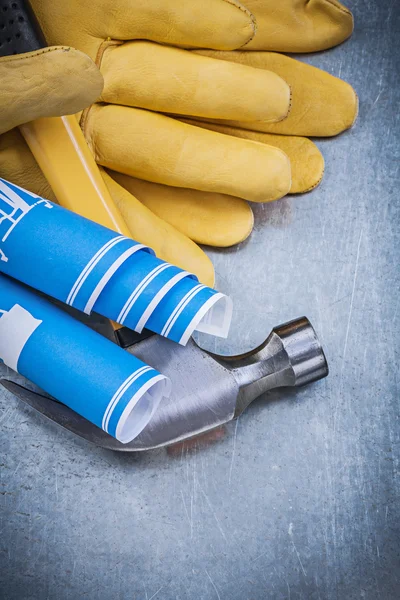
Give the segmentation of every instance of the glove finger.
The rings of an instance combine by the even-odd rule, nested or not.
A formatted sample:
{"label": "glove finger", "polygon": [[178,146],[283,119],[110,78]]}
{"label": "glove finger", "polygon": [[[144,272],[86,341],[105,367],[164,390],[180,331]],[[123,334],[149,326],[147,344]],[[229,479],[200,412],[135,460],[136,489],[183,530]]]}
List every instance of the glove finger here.
{"label": "glove finger", "polygon": [[271,50],[281,52],[314,52],[329,48],[341,43],[351,35],[353,30],[353,17],[351,12],[337,0],[290,0],[261,0],[246,0],[246,5],[255,16],[257,23],[257,34],[251,42],[246,46],[246,50]]}
{"label": "glove finger", "polygon": [[81,52],[67,47],[51,47],[20,55],[13,55],[0,58],[0,107],[0,133],[7,131],[18,125],[25,123],[40,117],[57,116],[75,113],[87,107],[99,97],[103,86],[103,80],[99,70],[90,58]]}
{"label": "glove finger", "polygon": [[106,173],[102,171],[105,182],[111,194],[131,232],[133,239],[154,249],[158,257],[187,271],[196,274],[200,281],[209,286],[213,287],[215,280],[214,268],[211,261],[201,248],[171,225],[154,214],[135,197],[115,181]]}
{"label": "glove finger", "polygon": [[292,92],[292,103],[290,112],[287,118],[277,124],[261,122],[256,122],[249,124],[244,121],[238,122],[229,121],[228,124],[254,130],[287,135],[325,137],[334,136],[351,127],[357,118],[358,110],[358,98],[353,88],[346,82],[329,74],[322,70],[280,54],[269,52],[223,52],[199,51],[200,54],[259,68],[274,71],[289,84]]}
{"label": "glove finger", "polygon": [[18,129],[13,129],[0,136],[0,176],[14,183],[31,191],[36,194],[52,201],[56,202],[55,196]]}
{"label": "glove finger", "polygon": [[39,20],[49,44],[64,43],[79,48],[95,59],[100,43],[106,39],[123,40],[144,39],[172,45],[207,48],[226,50],[239,48],[249,42],[255,34],[256,28],[254,17],[241,3],[235,0],[147,0],[97,0],[93,2],[82,2],[82,0],[31,0],[32,6]]}
{"label": "glove finger", "polygon": [[189,125],[160,114],[138,109],[105,104],[93,106],[86,114],[83,125],[86,136],[98,163],[110,169],[142,179],[173,186],[227,194],[258,202],[274,200],[283,196],[290,190],[290,164],[286,155],[279,149],[248,140],[241,140]]}
{"label": "glove finger", "polygon": [[[105,173],[102,174],[114,200],[121,211],[134,239],[153,248],[160,258],[196,274],[203,283],[210,286],[214,285],[214,270],[211,261],[199,247],[180,232],[154,214],[127,191],[120,186]],[[26,188],[39,195],[56,202],[54,195],[29,149],[18,130],[15,129],[0,136],[0,172],[2,176],[16,184]]]}
{"label": "glove finger", "polygon": [[320,151],[312,141],[305,137],[289,136],[250,131],[214,123],[208,123],[189,119],[184,121],[210,130],[244,139],[248,139],[280,148],[290,159],[292,178],[290,194],[304,193],[312,190],[319,184],[323,177],[324,171],[324,159]]}
{"label": "glove finger", "polygon": [[241,242],[249,236],[253,227],[254,221],[253,213],[247,202],[235,197],[183,188],[175,188],[142,180],[112,171],[111,176],[156,215],[173,226],[182,233],[197,243],[219,247],[228,247]]}
{"label": "glove finger", "polygon": [[109,44],[102,55],[101,68],[105,83],[102,98],[105,102],[148,109],[154,111],[211,118],[253,121],[279,121],[288,115],[290,101],[290,87],[275,73],[225,61],[204,57],[185,50],[142,41],[121,44]]}

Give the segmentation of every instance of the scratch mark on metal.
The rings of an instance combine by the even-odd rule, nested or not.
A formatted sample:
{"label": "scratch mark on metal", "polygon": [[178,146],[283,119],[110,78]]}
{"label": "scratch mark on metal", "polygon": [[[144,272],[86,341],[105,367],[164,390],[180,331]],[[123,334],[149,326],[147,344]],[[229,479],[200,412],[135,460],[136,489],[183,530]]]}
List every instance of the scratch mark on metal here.
{"label": "scratch mark on metal", "polygon": [[56,463],[55,470],[55,482],[56,498],[58,502],[58,472],[57,465]]}
{"label": "scratch mark on metal", "polygon": [[343,371],[343,366],[346,355],[350,328],[353,309],[356,283],[358,272],[360,252],[361,243],[363,232],[361,228],[358,244],[356,259],[354,272],[352,292],[351,297],[349,313],[347,326],[346,331],[344,348],[343,352],[342,367],[342,373]]}
{"label": "scratch mark on metal", "polygon": [[217,589],[212,579],[207,570],[206,568],[205,571],[214,589],[217,595],[218,599],[219,600],[220,600],[220,594],[219,594]]}
{"label": "scratch mark on metal", "polygon": [[161,586],[149,599],[149,600],[153,600],[153,597],[154,599],[156,595],[162,590],[164,586]]}
{"label": "scratch mark on metal", "polygon": [[232,454],[230,466],[228,482],[229,486],[231,484],[231,480],[233,467],[235,456],[236,447],[237,433],[239,420],[239,416],[236,421],[234,433]]}
{"label": "scratch mark on metal", "polygon": [[347,299],[351,294],[349,293],[344,296],[343,296],[337,300],[336,300],[327,306],[327,308],[329,308],[342,301],[345,299]]}
{"label": "scratch mark on metal", "polygon": [[21,461],[19,461],[16,468],[15,469],[11,477],[11,479],[14,477],[18,470],[21,464]]}
{"label": "scratch mark on metal", "polygon": [[307,574],[305,570],[302,562],[298,551],[296,546],[293,540],[291,540],[298,559],[303,573],[305,578],[307,575]]}
{"label": "scratch mark on metal", "polygon": [[11,417],[14,411],[14,409],[15,408],[11,407],[7,410],[5,411],[1,419],[0,420],[0,424],[4,424],[5,425],[9,417]]}
{"label": "scratch mark on metal", "polygon": [[318,594],[318,599],[321,600],[320,589],[319,589],[317,577],[314,577],[315,584]]}
{"label": "scratch mark on metal", "polygon": [[40,543],[40,547],[31,565],[31,568],[35,567],[38,563],[41,557],[47,538],[47,529],[48,528],[44,527],[41,540]]}
{"label": "scratch mark on metal", "polygon": [[350,302],[349,312],[346,330],[345,339],[342,357],[341,370],[340,377],[339,390],[337,396],[334,415],[334,435],[336,432],[337,415],[338,411],[339,401],[342,395],[343,383],[343,376],[346,356],[352,316],[353,310],[356,285],[358,273],[360,253],[361,243],[363,234],[363,230],[361,228],[358,243],[354,272],[352,290]]}
{"label": "scratch mark on metal", "polygon": [[375,106],[379,100],[383,90],[380,90],[372,106]]}
{"label": "scratch mark on metal", "polygon": [[189,525],[190,523],[191,536],[192,538],[193,528],[192,509],[192,496],[191,499],[191,514],[189,517],[189,512],[188,512],[186,504],[184,498],[183,492],[181,489],[180,493],[181,493],[182,500],[184,507],[186,515],[188,519]]}
{"label": "scratch mark on metal", "polygon": [[219,520],[210,502],[208,497],[200,485],[199,483],[198,486],[204,497],[207,503],[210,510],[213,515],[216,522],[219,530],[222,536],[227,543],[227,539],[221,525]]}
{"label": "scratch mark on metal", "polygon": [[191,540],[193,537],[193,500],[194,496],[192,495],[191,494],[190,509],[190,514],[191,532]]}
{"label": "scratch mark on metal", "polygon": [[268,554],[268,550],[267,552],[264,552],[255,557],[251,562],[254,562],[267,555]]}

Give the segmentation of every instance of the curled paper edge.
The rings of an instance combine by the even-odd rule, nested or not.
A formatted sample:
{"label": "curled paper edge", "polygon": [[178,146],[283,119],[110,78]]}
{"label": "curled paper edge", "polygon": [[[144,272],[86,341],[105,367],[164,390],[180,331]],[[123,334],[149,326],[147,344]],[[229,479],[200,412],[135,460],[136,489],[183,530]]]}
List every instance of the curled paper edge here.
{"label": "curled paper edge", "polygon": [[171,380],[160,374],[154,377],[144,385],[134,395],[128,403],[119,420],[116,429],[115,436],[117,440],[124,444],[127,444],[137,437],[149,423],[162,400],[169,397],[171,392],[172,387]]}
{"label": "curled paper edge", "polygon": [[221,293],[216,293],[205,303],[192,319],[179,341],[180,345],[186,345],[194,332],[196,331],[222,338],[227,338],[231,323],[233,311],[233,302],[231,298]]}

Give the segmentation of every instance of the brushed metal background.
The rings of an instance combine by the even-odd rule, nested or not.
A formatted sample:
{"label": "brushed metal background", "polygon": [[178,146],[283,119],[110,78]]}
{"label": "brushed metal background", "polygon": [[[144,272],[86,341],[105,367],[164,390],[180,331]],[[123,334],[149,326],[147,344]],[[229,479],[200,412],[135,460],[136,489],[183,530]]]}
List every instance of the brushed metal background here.
{"label": "brushed metal background", "polygon": [[236,249],[210,252],[217,267],[219,288],[235,297],[236,314],[230,343],[202,341],[204,346],[223,352],[243,351],[259,344],[273,326],[305,313],[320,335],[330,363],[330,377],[312,386],[288,393],[274,393],[257,401],[239,420],[217,434],[215,443],[184,445],[174,452],[162,450],[130,456],[113,454],[93,447],[48,422],[4,392],[0,392],[0,532],[0,598],[10,600],[214,600],[396,600],[400,597],[399,416],[399,199],[400,8],[396,0],[352,0],[347,3],[354,12],[356,28],[352,39],[337,49],[301,58],[349,81],[360,95],[360,117],[354,129],[336,139],[317,141],[327,160],[324,181],[314,193],[255,208],[256,224],[252,237]]}

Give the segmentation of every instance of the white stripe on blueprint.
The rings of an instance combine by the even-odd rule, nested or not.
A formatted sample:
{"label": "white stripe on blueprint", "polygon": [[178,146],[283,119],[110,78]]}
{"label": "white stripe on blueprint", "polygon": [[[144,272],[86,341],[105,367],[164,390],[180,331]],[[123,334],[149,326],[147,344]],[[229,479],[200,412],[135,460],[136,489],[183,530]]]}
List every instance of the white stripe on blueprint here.
{"label": "white stripe on blueprint", "polygon": [[124,262],[131,256],[138,251],[142,249],[148,247],[141,244],[137,244],[130,248],[123,253],[109,268],[100,280],[93,291],[84,309],[85,314],[90,315],[93,308],[97,300],[107,284],[115,273]]}
{"label": "white stripe on blueprint", "polygon": [[145,365],[130,375],[121,385],[115,393],[111,399],[107,407],[102,420],[102,429],[108,433],[108,427],[110,419],[114,410],[122,396],[123,396],[129,387],[140,377],[152,369],[152,367]]}
{"label": "white stripe on blueprint", "polygon": [[170,316],[163,329],[161,335],[167,337],[171,330],[173,326],[183,311],[191,300],[202,290],[206,288],[206,285],[199,284],[187,293],[178,305]]}
{"label": "white stripe on blueprint", "polygon": [[192,275],[188,272],[182,271],[170,279],[159,291],[153,299],[149,304],[143,313],[135,328],[135,332],[141,333],[147,322],[150,317],[158,305],[168,292],[181,280],[186,277]]}
{"label": "white stripe on blueprint", "polygon": [[77,279],[74,284],[67,298],[66,303],[72,305],[84,282],[93,269],[110,249],[117,244],[123,240],[128,239],[124,236],[118,236],[108,241],[103,247],[99,249],[82,271]]}
{"label": "white stripe on blueprint", "polygon": [[117,318],[117,323],[123,324],[132,307],[142,292],[157,275],[168,268],[172,267],[172,265],[165,263],[158,266],[150,272],[147,275],[138,285],[133,291],[126,302]]}

